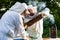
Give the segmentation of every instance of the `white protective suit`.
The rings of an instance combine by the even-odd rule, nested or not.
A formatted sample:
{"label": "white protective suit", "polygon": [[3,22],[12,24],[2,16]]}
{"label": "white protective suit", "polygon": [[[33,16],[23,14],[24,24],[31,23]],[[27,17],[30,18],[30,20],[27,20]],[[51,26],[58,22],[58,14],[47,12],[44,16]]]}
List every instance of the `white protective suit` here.
{"label": "white protective suit", "polygon": [[[23,38],[22,36],[24,36],[24,39],[26,39],[26,33],[25,33],[25,30],[23,24],[22,16],[20,15],[27,8],[27,5],[23,3],[16,2],[2,17],[0,21],[0,40],[13,40],[13,39],[16,36],[16,34],[20,34],[20,37]],[[21,35],[23,35],[21,36]]]}
{"label": "white protective suit", "polygon": [[[28,30],[29,36],[33,37],[29,40],[44,40],[42,39],[43,29],[43,18],[34,24],[32,26],[28,27],[27,32]],[[49,10],[50,9],[46,8],[41,12],[44,13],[48,16],[49,14]],[[29,20],[33,19],[33,16],[29,16],[25,18],[25,22],[28,22]],[[36,15],[38,14],[34,15],[35,18]],[[39,12],[39,14],[40,14],[40,13]],[[44,17],[45,17],[45,16],[44,15]]]}

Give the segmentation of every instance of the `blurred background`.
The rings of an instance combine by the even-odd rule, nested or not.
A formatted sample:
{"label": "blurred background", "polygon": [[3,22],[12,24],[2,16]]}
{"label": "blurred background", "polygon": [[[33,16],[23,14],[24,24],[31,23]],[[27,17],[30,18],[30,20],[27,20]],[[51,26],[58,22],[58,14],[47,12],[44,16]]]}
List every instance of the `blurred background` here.
{"label": "blurred background", "polygon": [[[16,2],[18,1],[23,3],[24,2],[28,4],[29,1],[35,1],[34,4],[38,2],[36,1],[40,2],[43,1],[44,3],[45,1],[47,6],[50,10],[50,14],[52,14],[54,16],[55,22],[57,29],[56,33],[57,31],[57,37],[60,38],[60,0],[0,0],[0,19],[4,13]],[[49,19],[45,20],[44,21],[44,29],[43,38],[49,38],[51,34],[51,29],[50,31],[51,26],[51,22],[50,24]]]}

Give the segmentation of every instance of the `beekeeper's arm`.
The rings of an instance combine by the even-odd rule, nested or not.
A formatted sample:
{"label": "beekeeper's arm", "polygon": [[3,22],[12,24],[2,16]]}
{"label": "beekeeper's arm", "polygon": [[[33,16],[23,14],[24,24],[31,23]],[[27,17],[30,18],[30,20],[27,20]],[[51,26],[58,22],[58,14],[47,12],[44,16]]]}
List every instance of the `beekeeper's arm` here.
{"label": "beekeeper's arm", "polygon": [[29,40],[27,37],[24,26],[23,27],[23,22],[22,17],[19,17],[17,21],[16,27],[17,25],[18,34],[20,34],[23,38],[24,39]]}

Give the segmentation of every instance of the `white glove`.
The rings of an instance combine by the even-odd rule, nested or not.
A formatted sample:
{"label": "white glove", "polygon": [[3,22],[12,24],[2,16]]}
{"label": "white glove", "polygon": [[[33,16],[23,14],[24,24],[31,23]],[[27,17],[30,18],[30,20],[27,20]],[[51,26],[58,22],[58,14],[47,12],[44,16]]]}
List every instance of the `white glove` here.
{"label": "white glove", "polygon": [[13,31],[11,30],[9,30],[8,35],[9,37],[14,38],[15,36]]}

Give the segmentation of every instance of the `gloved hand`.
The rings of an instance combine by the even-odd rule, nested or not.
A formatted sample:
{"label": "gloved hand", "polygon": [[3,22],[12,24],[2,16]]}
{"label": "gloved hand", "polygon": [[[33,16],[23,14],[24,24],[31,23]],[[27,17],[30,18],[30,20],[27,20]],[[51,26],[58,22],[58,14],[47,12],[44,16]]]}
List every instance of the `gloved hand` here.
{"label": "gloved hand", "polygon": [[9,32],[7,34],[9,37],[14,38],[15,36],[13,31],[11,30],[9,30]]}

